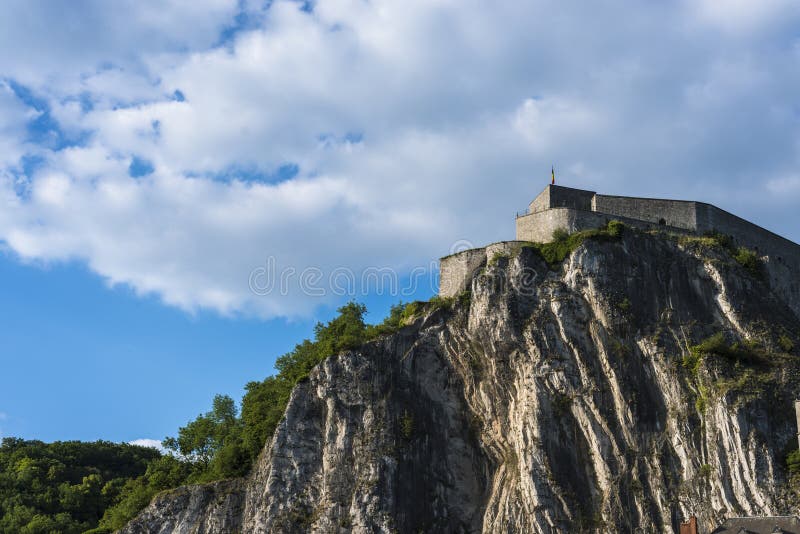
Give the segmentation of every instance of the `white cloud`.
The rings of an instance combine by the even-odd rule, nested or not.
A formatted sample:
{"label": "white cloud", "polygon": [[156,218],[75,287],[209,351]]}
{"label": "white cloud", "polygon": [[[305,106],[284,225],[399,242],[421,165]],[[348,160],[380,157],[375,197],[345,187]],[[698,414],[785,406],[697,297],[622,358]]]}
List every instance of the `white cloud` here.
{"label": "white cloud", "polygon": [[762,29],[785,18],[796,17],[800,11],[800,6],[795,0],[691,0],[687,2],[690,9],[694,11],[699,19],[727,31],[736,32],[752,31]]}
{"label": "white cloud", "polygon": [[28,122],[36,118],[39,114],[36,110],[22,103],[16,96],[11,86],[0,78],[0,166],[13,166],[26,151],[26,127]]}
{"label": "white cloud", "polygon": [[541,154],[554,149],[554,143],[562,143],[568,138],[579,138],[590,139],[603,129],[597,113],[580,103],[561,98],[551,99],[526,99],[516,111],[513,124],[516,131],[523,136],[531,148]]}
{"label": "white cloud", "polygon": [[77,0],[73,2],[56,4],[45,0],[6,0],[0,8],[0,48],[13,52],[0,55],[0,72],[23,83],[46,87],[54,83],[74,89],[80,85],[80,76],[89,75],[108,65],[129,68],[141,68],[148,55],[205,49],[218,41],[221,29],[232,24],[237,10],[237,0],[119,0],[112,3],[104,0]]}
{"label": "white cloud", "polygon": [[134,445],[156,449],[163,453],[167,452],[162,445],[161,441],[159,440],[145,438],[141,438],[128,442],[129,444]]}
{"label": "white cloud", "polygon": [[794,195],[800,193],[800,176],[794,175],[770,179],[767,183],[767,189],[772,193],[778,195]]}
{"label": "white cloud", "polygon": [[[154,17],[156,3],[123,2],[124,29],[105,3],[85,2],[81,19],[111,21],[85,29],[92,38],[69,40],[62,27],[28,37],[15,31],[20,57],[0,59],[0,74],[19,79],[47,101],[62,130],[86,139],[81,145],[55,151],[22,143],[24,125],[34,112],[0,85],[0,109],[12,109],[7,154],[0,177],[0,240],[27,261],[82,260],[111,284],[125,284],[187,310],[208,309],[265,316],[307,314],[321,301],[301,294],[295,280],[288,295],[255,296],[248,287],[249,273],[273,255],[280,267],[363,268],[370,265],[408,268],[444,253],[458,238],[480,243],[513,236],[513,215],[546,183],[551,163],[557,166],[562,183],[617,193],[701,198],[740,212],[729,192],[736,187],[741,199],[782,186],[752,178],[784,175],[795,166],[800,128],[795,98],[800,86],[792,33],[779,31],[795,12],[774,0],[751,16],[779,30],[740,33],[734,46],[709,35],[708,24],[721,20],[716,8],[610,2],[601,6],[507,2],[392,0],[320,0],[309,14],[296,2],[276,1],[265,11],[256,3],[242,3],[257,13],[253,29],[238,33],[228,45],[214,47],[221,29],[232,24],[237,2],[208,1],[206,5],[174,1],[167,4],[163,18]],[[33,149],[44,161],[26,176],[25,194],[19,193],[19,156]],[[151,163],[154,172],[134,179],[127,174],[134,157]],[[289,179],[276,173],[285,164],[297,164],[299,172]],[[54,13],[44,13],[36,25],[54,25]],[[22,8],[12,3],[0,8],[7,15]]]}

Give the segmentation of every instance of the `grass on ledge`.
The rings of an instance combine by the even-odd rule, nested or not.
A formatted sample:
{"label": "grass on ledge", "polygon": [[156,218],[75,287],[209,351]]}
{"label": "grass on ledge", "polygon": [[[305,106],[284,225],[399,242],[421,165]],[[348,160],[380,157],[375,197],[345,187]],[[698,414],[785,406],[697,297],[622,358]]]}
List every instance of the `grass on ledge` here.
{"label": "grass on ledge", "polygon": [[563,261],[567,257],[585,241],[590,240],[609,241],[619,239],[622,235],[626,227],[621,221],[611,220],[604,227],[586,230],[569,234],[566,230],[558,229],[553,232],[553,240],[548,243],[530,243],[522,246],[535,249],[553,270],[557,269]]}
{"label": "grass on ledge", "polygon": [[687,246],[693,246],[702,249],[708,249],[727,254],[755,278],[760,279],[764,279],[764,273],[762,261],[756,252],[745,247],[736,247],[733,237],[717,232],[710,232],[701,236],[689,235],[682,235],[677,238],[680,245]]}

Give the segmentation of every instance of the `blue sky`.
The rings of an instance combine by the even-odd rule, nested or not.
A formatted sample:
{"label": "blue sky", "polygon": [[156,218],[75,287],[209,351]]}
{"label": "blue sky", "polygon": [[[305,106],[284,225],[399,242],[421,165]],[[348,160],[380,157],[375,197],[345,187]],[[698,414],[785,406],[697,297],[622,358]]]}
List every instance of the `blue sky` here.
{"label": "blue sky", "polygon": [[[78,0],[56,7],[44,0],[10,0],[0,5],[0,47],[9,52],[0,56],[0,296],[0,434],[45,439],[160,439],[205,409],[216,392],[240,396],[244,382],[270,374],[274,361],[351,296],[366,302],[377,321],[396,300],[431,296],[431,261],[466,242],[477,245],[513,237],[513,215],[545,186],[553,163],[561,183],[608,193],[706,200],[796,241],[800,240],[800,5],[794,0],[677,0],[673,2],[594,2],[438,0],[321,0],[316,2],[240,0]],[[387,271],[419,285],[406,296],[356,285],[354,295],[334,290],[330,283]],[[267,292],[253,285],[255,275],[267,268],[287,278]]]}

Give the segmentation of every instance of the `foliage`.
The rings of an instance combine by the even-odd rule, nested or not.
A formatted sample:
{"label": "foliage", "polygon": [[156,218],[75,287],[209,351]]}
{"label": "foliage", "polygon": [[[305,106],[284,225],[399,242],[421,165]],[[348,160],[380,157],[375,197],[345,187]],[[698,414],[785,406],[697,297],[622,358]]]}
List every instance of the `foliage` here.
{"label": "foliage", "polygon": [[760,365],[768,365],[770,362],[768,354],[753,343],[745,343],[735,342],[730,344],[726,341],[723,333],[719,332],[699,343],[689,348],[689,353],[684,355],[682,363],[693,375],[697,375],[701,363],[704,357],[711,356],[718,356],[726,359],[731,362],[749,366]]}
{"label": "foliage", "polygon": [[708,406],[709,400],[709,390],[707,386],[702,383],[698,384],[698,392],[697,396],[695,400],[695,407],[698,413],[703,414]]}
{"label": "foliage", "polygon": [[709,464],[703,464],[699,467],[698,471],[698,475],[701,477],[706,478],[706,479],[710,477],[712,473],[712,466]]}
{"label": "foliage", "polygon": [[756,252],[753,251],[744,247],[739,247],[733,255],[734,260],[747,270],[752,275],[757,278],[763,278],[763,273],[762,264],[760,259]]}
{"label": "foliage", "polygon": [[164,440],[164,446],[173,451],[178,457],[165,457],[151,464],[144,475],[123,485],[119,503],[108,511],[101,525],[113,529],[120,528],[148,503],[156,493],[187,483],[199,483],[245,475],[279,424],[294,386],[307,378],[311,370],[328,356],[355,348],[380,335],[393,332],[405,323],[417,310],[418,304],[397,304],[383,323],[373,326],[364,322],[365,305],[351,302],[338,309],[338,315],[327,324],[319,323],[314,327],[314,341],[307,339],[295,346],[294,350],[278,358],[275,366],[279,373],[260,382],[247,383],[239,414],[235,402],[229,396],[219,395],[214,397],[211,410],[179,429],[177,437],[169,437]]}
{"label": "foliage", "polygon": [[151,462],[142,476],[125,482],[116,505],[106,509],[99,526],[113,531],[121,528],[152,500],[157,493],[182,485],[196,472],[196,466],[169,455],[165,455]]}
{"label": "foliage", "polygon": [[391,307],[390,313],[381,324],[368,326],[367,334],[367,338],[372,339],[382,335],[392,334],[401,328],[411,323],[415,315],[419,313],[421,309],[422,303],[418,302],[413,302],[405,304],[401,302]]}
{"label": "foliage", "polygon": [[564,228],[556,228],[552,233],[552,242],[565,241],[569,236],[569,232]]}
{"label": "foliage", "polygon": [[179,429],[177,438],[168,437],[163,441],[163,445],[196,467],[195,475],[189,477],[189,482],[201,482],[246,474],[248,467],[242,436],[242,421],[238,417],[237,408],[233,399],[226,395],[216,395],[213,400],[212,410],[199,416],[193,421]]}
{"label": "foliage", "polygon": [[[769,382],[772,369],[779,365],[782,355],[767,352],[759,343],[749,341],[729,343],[722,332],[718,332],[696,345],[691,346],[682,359],[682,364],[696,380],[698,393],[694,404],[699,413],[705,412],[710,399],[724,395],[734,390],[741,399],[762,395]],[[706,360],[724,362],[726,365],[716,365],[712,374],[705,377],[700,376],[700,368]]]}
{"label": "foliage", "polygon": [[408,440],[412,437],[414,429],[414,424],[413,417],[407,412],[409,411],[405,411],[400,421],[401,432],[404,438]]}
{"label": "foliage", "polygon": [[763,266],[761,260],[756,252],[744,247],[736,247],[732,237],[718,232],[708,232],[701,236],[684,235],[679,237],[679,242],[683,245],[690,245],[715,250],[722,253],[726,253],[754,277],[760,279],[764,277]]}
{"label": "foliage", "polygon": [[66,534],[82,532],[95,529],[107,508],[116,502],[125,484],[146,471],[148,463],[160,458],[160,453],[154,449],[126,444],[118,444],[102,441],[90,443],[71,441],[46,444],[40,441],[29,441],[16,438],[4,438],[0,447],[0,533],[40,533],[58,532]]}
{"label": "foliage", "polygon": [[[276,361],[277,374],[262,381],[247,383],[240,413],[234,400],[224,395],[214,396],[211,409],[179,429],[176,437],[166,437],[162,444],[174,454],[163,456],[153,449],[100,442],[89,444],[74,442],[47,444],[6,439],[0,449],[0,532],[45,533],[55,532],[70,533],[91,530],[95,534],[110,532],[121,528],[152,500],[156,494],[189,483],[200,483],[245,475],[279,424],[294,386],[307,378],[311,370],[328,356],[355,348],[379,336],[395,332],[412,321],[423,309],[424,303],[396,304],[383,322],[377,325],[367,325],[364,320],[365,305],[351,302],[338,309],[338,315],[328,323],[315,325],[313,340],[306,339]],[[414,424],[410,415],[405,414],[401,421],[401,431],[410,438]],[[434,308],[452,305],[456,299],[434,299],[427,305]],[[469,302],[469,291],[457,296],[459,302]]]}
{"label": "foliage", "polygon": [[790,353],[794,348],[794,344],[790,338],[787,335],[783,334],[778,338],[778,344],[781,349],[785,352]]}
{"label": "foliage", "polygon": [[791,476],[796,476],[800,475],[800,448],[792,451],[787,455],[786,460],[787,467]]}
{"label": "foliage", "polygon": [[496,252],[489,261],[487,265],[488,266],[490,267],[496,264],[500,261],[504,259],[508,259],[511,257],[510,254],[503,252]]}
{"label": "foliage", "polygon": [[523,246],[535,248],[552,269],[556,269],[563,261],[570,254],[586,240],[612,240],[621,237],[626,226],[619,221],[613,220],[608,222],[606,226],[602,228],[586,230],[570,234],[562,229],[556,229],[553,233],[553,240],[548,243],[529,243]]}

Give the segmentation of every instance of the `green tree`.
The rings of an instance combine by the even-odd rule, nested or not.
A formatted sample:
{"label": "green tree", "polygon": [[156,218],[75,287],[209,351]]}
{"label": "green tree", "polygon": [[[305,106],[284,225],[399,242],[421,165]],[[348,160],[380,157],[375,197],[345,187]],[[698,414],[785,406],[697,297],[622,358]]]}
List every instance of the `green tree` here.
{"label": "green tree", "polygon": [[214,456],[225,444],[227,440],[236,439],[239,433],[240,422],[237,417],[237,410],[236,405],[232,398],[226,395],[216,395],[213,400],[211,411],[200,415],[193,421],[179,429],[177,438],[167,437],[163,442],[164,446],[191,461],[200,463],[204,468],[208,467]]}

